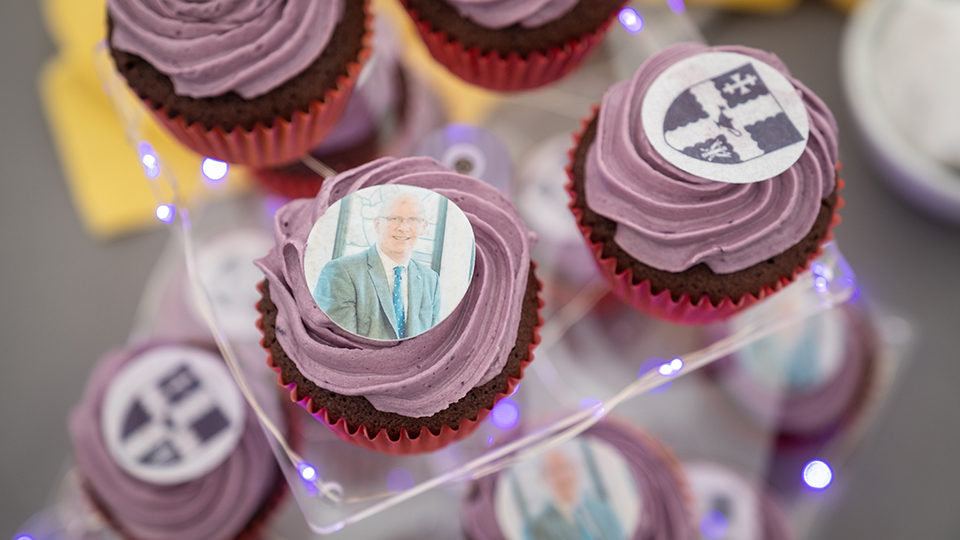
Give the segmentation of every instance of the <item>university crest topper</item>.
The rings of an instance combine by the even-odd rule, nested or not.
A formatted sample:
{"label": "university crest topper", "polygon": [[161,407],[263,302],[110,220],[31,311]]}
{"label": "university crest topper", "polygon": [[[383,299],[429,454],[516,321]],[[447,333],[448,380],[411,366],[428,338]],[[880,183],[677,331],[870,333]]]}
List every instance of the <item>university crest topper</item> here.
{"label": "university crest topper", "polygon": [[641,105],[642,127],[653,148],[673,165],[689,173],[711,180],[732,183],[749,183],[765,180],[784,172],[797,161],[805,148],[809,132],[807,112],[797,89],[778,71],[764,62],[742,54],[726,52],[708,52],[684,59],[665,70],[652,83]]}

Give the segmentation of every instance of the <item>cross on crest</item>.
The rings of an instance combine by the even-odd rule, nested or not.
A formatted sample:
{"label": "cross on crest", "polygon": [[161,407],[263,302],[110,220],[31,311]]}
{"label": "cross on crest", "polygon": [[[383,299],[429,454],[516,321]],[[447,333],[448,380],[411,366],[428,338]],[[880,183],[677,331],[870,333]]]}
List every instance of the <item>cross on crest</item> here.
{"label": "cross on crest", "polygon": [[752,74],[748,73],[746,75],[736,72],[731,75],[729,83],[725,84],[722,90],[723,93],[730,94],[737,92],[742,96],[747,94],[757,82],[758,78]]}

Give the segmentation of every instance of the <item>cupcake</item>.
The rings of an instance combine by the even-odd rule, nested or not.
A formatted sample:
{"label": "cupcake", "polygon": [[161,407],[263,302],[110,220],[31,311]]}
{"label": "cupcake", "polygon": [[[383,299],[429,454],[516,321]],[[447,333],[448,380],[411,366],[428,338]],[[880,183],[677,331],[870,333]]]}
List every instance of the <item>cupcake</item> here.
{"label": "cupcake", "polygon": [[183,0],[160,3],[146,3],[128,0],[108,0],[108,41],[117,68],[130,86],[174,136],[197,153],[224,161],[259,167],[276,165],[297,159],[319,143],[340,118],[364,61],[369,56],[366,1],[320,0],[309,2],[270,1],[238,4],[224,0],[200,3]]}
{"label": "cupcake", "polygon": [[[213,350],[174,342],[153,341],[108,354],[93,370],[83,398],[70,414],[69,425],[75,461],[82,489],[103,518],[122,538],[139,540],[162,539],[228,540],[256,538],[284,492],[286,485],[268,442],[253,410],[247,406],[222,360]],[[279,402],[266,386],[253,385],[261,404],[284,430]]]}
{"label": "cupcake", "polygon": [[267,278],[260,286],[263,342],[282,385],[290,389],[290,396],[347,442],[377,451],[399,455],[431,451],[471,434],[498,400],[512,391],[532,357],[532,349],[539,340],[539,286],[529,254],[533,238],[506,197],[483,182],[448,169],[431,158],[383,158],[327,179],[315,199],[296,199],[279,210],[275,217],[275,247],[257,263]]}
{"label": "cupcake", "polygon": [[679,465],[671,453],[656,440],[634,429],[608,419],[591,427],[580,436],[503,471],[480,479],[469,487],[461,515],[464,534],[469,540],[508,540],[574,538],[592,538],[598,540],[631,538],[683,540],[695,538],[688,501],[687,485]]}
{"label": "cupcake", "polygon": [[743,47],[709,47],[697,44],[678,44],[658,52],[644,63],[630,80],[613,85],[575,140],[570,169],[571,208],[586,239],[617,296],[645,313],[678,323],[701,324],[723,319],[792,282],[818,254],[839,220],[840,188],[836,121],[821,100],[791,76],[775,55]]}
{"label": "cupcake", "polygon": [[[777,434],[780,443],[826,440],[852,423],[863,411],[877,380],[877,341],[867,317],[850,304],[844,304],[808,318],[787,329],[750,344],[710,366],[707,372],[724,390],[726,395],[753,421],[761,427]],[[749,312],[726,324],[724,334],[758,322],[760,315]],[[802,307],[792,301],[781,308],[782,313]],[[817,298],[801,297],[798,302],[813,303]],[[777,318],[778,312],[764,314]]]}
{"label": "cupcake", "polygon": [[[311,155],[335,171],[342,172],[383,156],[403,157],[411,155],[423,137],[442,123],[442,114],[432,90],[419,79],[403,68],[400,62],[398,42],[390,25],[381,17],[375,20],[374,52],[339,121],[320,145],[310,151]],[[296,162],[284,166],[255,170],[255,177],[266,190],[291,198],[314,197],[319,190],[324,178],[302,163]]]}
{"label": "cupcake", "polygon": [[740,540],[788,540],[794,537],[779,501],[778,497],[754,484],[730,468],[710,461],[692,461],[682,464],[694,496],[695,506],[695,522],[699,527],[702,538],[734,538]]}
{"label": "cupcake", "polygon": [[577,67],[600,41],[612,19],[626,1],[618,0],[401,0],[413,19],[430,53],[453,73],[467,82],[497,91],[517,91],[537,88],[557,80]]}

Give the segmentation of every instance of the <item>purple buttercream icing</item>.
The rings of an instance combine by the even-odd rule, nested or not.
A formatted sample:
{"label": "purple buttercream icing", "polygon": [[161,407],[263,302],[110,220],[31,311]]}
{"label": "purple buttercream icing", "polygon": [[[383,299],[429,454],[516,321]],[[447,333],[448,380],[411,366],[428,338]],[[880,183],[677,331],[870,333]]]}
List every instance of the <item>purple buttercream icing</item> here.
{"label": "purple buttercream icing", "polygon": [[[501,372],[516,340],[530,261],[530,246],[534,239],[508,199],[492,186],[474,178],[456,173],[431,158],[383,158],[327,179],[315,199],[296,199],[280,209],[275,216],[275,246],[266,257],[257,261],[270,285],[270,295],[278,310],[276,326],[277,340],[302,373],[322,388],[344,395],[364,395],[377,410],[413,417],[429,416],[449,406]],[[348,333],[331,321],[315,302],[303,272],[307,239],[317,219],[337,200],[360,189],[381,184],[404,184],[433,190],[456,204],[466,215],[474,230],[476,247],[474,276],[460,305],[437,326],[423,334],[400,342],[375,341]]]}
{"label": "purple buttercream icing", "polygon": [[200,478],[180,484],[159,486],[135,478],[123,470],[113,459],[102,436],[101,407],[111,380],[125,364],[152,348],[169,344],[164,342],[152,342],[108,354],[94,369],[81,402],[72,410],[69,420],[69,428],[78,469],[112,518],[126,533],[141,540],[162,540],[173,538],[184,540],[225,540],[234,538],[241,532],[275,487],[279,472],[268,442],[252,410],[247,408],[244,432],[233,452],[217,468]]}
{"label": "purple buttercream icing", "polygon": [[[621,456],[627,463],[633,475],[641,503],[641,512],[637,528],[628,537],[635,540],[682,540],[695,538],[691,526],[692,520],[687,502],[687,488],[681,479],[677,465],[666,460],[662,451],[635,431],[607,420],[588,429],[582,436],[593,437],[605,442],[621,452]],[[495,500],[499,475],[489,475],[477,481],[473,486],[461,512],[461,520],[465,532],[471,540],[506,540],[497,520]]]}
{"label": "purple buttercream icing", "polygon": [[[774,54],[739,46],[715,47],[686,43],[664,49],[647,60],[631,79],[612,86],[604,96],[598,115],[597,135],[588,153],[585,174],[585,191],[589,208],[617,223],[615,242],[637,260],[655,268],[679,273],[701,262],[719,274],[736,272],[773,257],[798,243],[812,228],[820,209],[821,200],[833,192],[838,158],[836,121],[822,101],[792,76]],[[725,51],[746,55],[763,61],[784,74],[798,91],[808,112],[810,130],[807,146],[798,161],[782,174],[759,183],[733,184],[702,179],[675,167],[654,150],[644,132],[640,117],[641,105],[647,90],[660,73],[681,59],[709,51]]]}
{"label": "purple buttercream icing", "polygon": [[445,0],[464,17],[472,20],[478,24],[487,28],[498,29],[513,25],[518,23],[525,28],[533,28],[538,27],[557,19],[569,12],[578,4],[580,0]]}
{"label": "purple buttercream icing", "polygon": [[326,46],[342,15],[345,0],[212,0],[201,2],[194,0],[108,0],[108,9],[114,25],[111,41],[112,47],[140,56],[171,79],[177,94],[198,98],[217,96],[233,91],[247,100],[265,94],[301,72],[315,60]]}

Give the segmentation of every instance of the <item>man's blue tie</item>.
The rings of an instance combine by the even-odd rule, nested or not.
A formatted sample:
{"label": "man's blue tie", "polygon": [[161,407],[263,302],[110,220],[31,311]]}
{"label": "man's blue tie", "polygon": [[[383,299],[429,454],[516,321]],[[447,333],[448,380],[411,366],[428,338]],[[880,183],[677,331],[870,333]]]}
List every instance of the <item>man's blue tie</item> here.
{"label": "man's blue tie", "polygon": [[405,331],[405,315],[402,297],[402,266],[395,266],[394,272],[393,301],[397,322],[398,339],[403,339]]}

